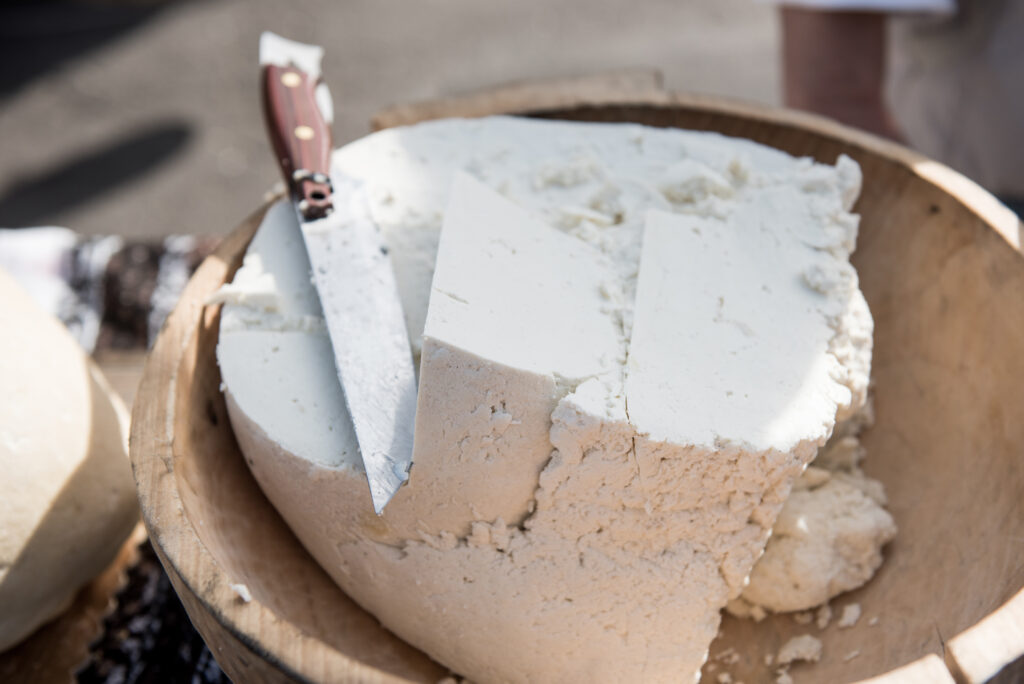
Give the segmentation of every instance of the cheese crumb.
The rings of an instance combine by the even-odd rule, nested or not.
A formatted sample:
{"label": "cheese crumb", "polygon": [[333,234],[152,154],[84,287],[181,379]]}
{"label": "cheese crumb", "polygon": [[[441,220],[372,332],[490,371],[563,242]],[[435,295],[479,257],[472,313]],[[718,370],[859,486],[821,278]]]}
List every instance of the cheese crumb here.
{"label": "cheese crumb", "polygon": [[843,662],[849,662],[856,658],[860,655],[860,650],[854,650],[849,653],[843,658]]}
{"label": "cheese crumb", "polygon": [[717,682],[720,684],[733,684],[733,680],[731,675],[726,672],[722,672],[717,675]]}
{"label": "cheese crumb", "polygon": [[232,583],[228,587],[236,593],[240,600],[245,603],[249,603],[252,599],[251,593],[246,584],[242,583]]}
{"label": "cheese crumb", "polygon": [[811,464],[793,486],[794,491],[815,489],[828,482],[831,478],[831,473],[827,470],[823,468],[817,467]]}
{"label": "cheese crumb", "polygon": [[868,625],[871,627],[877,626],[879,622],[879,618],[876,616],[877,617],[873,617],[868,621]]}
{"label": "cheese crumb", "polygon": [[832,611],[830,606],[827,602],[820,606],[816,613],[816,624],[819,630],[823,630],[826,629],[832,618]]}
{"label": "cheese crumb", "polygon": [[[758,605],[771,612],[806,611],[867,582],[883,562],[882,548],[896,535],[896,525],[891,515],[884,509],[885,495],[881,483],[867,477],[859,467],[863,452],[855,435],[845,434],[845,426],[837,425],[837,435],[826,445],[796,483],[777,520],[764,552],[752,571],[741,598],[748,604]],[[742,617],[753,615],[751,609],[737,610],[739,604],[733,602],[726,607],[732,613]],[[859,414],[850,418],[855,431],[865,419]]]}
{"label": "cheese crumb", "polygon": [[741,597],[729,601],[726,607],[727,612],[736,617],[753,619],[756,622],[761,622],[767,615],[767,611],[761,606],[747,602]]}
{"label": "cheese crumb", "polygon": [[786,665],[798,661],[816,662],[820,659],[822,651],[822,641],[809,634],[794,637],[785,643],[781,648],[776,659],[779,664]]}
{"label": "cheese crumb", "polygon": [[783,669],[778,672],[776,679],[776,684],[793,684],[793,678],[789,675],[787,670]]}
{"label": "cheese crumb", "polygon": [[837,624],[839,628],[848,628],[854,626],[858,621],[861,615],[861,606],[857,603],[852,603],[845,606]]}

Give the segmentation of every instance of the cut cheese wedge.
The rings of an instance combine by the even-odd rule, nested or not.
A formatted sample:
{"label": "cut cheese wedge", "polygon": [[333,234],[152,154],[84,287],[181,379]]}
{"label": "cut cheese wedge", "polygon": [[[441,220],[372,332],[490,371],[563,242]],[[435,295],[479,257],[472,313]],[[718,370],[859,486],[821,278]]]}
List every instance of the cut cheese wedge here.
{"label": "cut cheese wedge", "polygon": [[439,246],[423,340],[415,434],[416,487],[410,487],[403,499],[432,514],[421,525],[432,533],[450,532],[464,538],[475,519],[519,524],[529,514],[539,474],[551,457],[550,416],[560,398],[585,379],[619,371],[625,347],[620,326],[608,315],[601,288],[615,278],[607,257],[594,247],[543,224],[514,203],[466,174],[455,176]]}
{"label": "cut cheese wedge", "polygon": [[[306,547],[344,590],[396,634],[473,681],[666,682],[695,681],[717,629],[721,607],[739,595],[794,481],[830,433],[837,414],[862,404],[870,360],[870,320],[848,314],[858,284],[848,261],[858,226],[849,211],[860,173],[849,159],[825,167],[750,143],[713,135],[625,126],[496,119],[443,121],[378,133],[338,151],[333,164],[359,180],[392,253],[414,349],[421,357],[416,443],[410,479],[379,518],[373,514],[316,308],[294,219],[271,209],[227,295],[218,350],[233,427],[256,479]],[[277,302],[245,297],[245,283],[282,288]]]}

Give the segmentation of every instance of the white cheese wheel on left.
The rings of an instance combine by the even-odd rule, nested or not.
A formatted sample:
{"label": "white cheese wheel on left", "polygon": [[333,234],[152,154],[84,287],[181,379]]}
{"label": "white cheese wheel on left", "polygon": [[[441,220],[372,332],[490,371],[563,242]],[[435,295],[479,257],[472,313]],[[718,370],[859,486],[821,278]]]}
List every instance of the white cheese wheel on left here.
{"label": "white cheese wheel on left", "polygon": [[68,607],[79,589],[110,563],[138,520],[138,504],[127,455],[128,413],[96,367],[58,321],[38,308],[29,296],[7,274],[0,272],[0,543],[0,651],[13,646]]}

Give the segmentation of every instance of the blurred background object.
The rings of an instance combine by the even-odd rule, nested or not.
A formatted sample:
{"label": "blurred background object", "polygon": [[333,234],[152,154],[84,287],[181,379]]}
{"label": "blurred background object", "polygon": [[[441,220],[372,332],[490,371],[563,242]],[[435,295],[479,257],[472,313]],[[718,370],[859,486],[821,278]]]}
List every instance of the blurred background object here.
{"label": "blurred background object", "polygon": [[88,2],[28,2],[0,7],[0,146],[0,227],[61,224],[88,235],[115,233],[127,238],[158,238],[181,233],[225,234],[262,200],[262,191],[277,179],[258,106],[256,52],[258,34],[265,30],[328,47],[325,67],[336,102],[335,140],[343,142],[367,133],[370,116],[387,105],[457,94],[512,81],[578,76],[633,67],[656,67],[664,73],[666,87],[775,103],[779,87],[776,25],[773,9],[748,0],[708,0],[703,2],[602,0],[479,2],[472,0],[179,0],[174,2],[95,0]]}
{"label": "blurred background object", "polygon": [[265,142],[256,89],[255,51],[258,34],[265,29],[328,47],[326,65],[338,107],[335,136],[340,143],[367,133],[370,116],[388,105],[462,94],[506,82],[582,76],[626,69],[659,69],[668,88],[780,104],[811,110],[904,141],[963,172],[1011,202],[1024,196],[1024,93],[1017,86],[1024,73],[1024,3],[1013,0],[650,0],[639,4],[621,0],[528,0],[483,3],[467,0],[24,0],[0,8],[0,227],[58,224],[84,234],[158,240],[173,234],[224,234],[253,208],[276,177]]}
{"label": "blurred background object", "polygon": [[788,106],[813,111],[905,143],[968,176],[998,196],[1019,215],[1024,208],[1024,32],[1024,3],[1017,0],[774,0],[781,8],[784,103]]}

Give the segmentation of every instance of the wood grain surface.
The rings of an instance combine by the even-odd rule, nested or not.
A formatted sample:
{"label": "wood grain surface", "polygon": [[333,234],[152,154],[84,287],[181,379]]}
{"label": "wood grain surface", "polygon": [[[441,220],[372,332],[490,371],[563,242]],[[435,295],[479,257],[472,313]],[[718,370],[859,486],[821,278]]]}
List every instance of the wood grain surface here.
{"label": "wood grain surface", "polygon": [[[803,627],[787,616],[770,617],[762,623],[726,618],[711,657],[733,647],[740,660],[728,668],[734,682],[774,681],[774,671],[763,662],[791,636],[811,632],[825,644],[821,662],[791,668],[796,682],[849,682],[879,677],[887,683],[950,681],[982,682],[1024,653],[1020,629],[1024,579],[1024,353],[1024,258],[1019,251],[1021,227],[1015,216],[970,181],[899,146],[813,116],[703,98],[657,94],[634,102],[596,105],[561,102],[536,115],[588,121],[627,121],[723,132],[831,163],[842,152],[861,163],[866,181],[856,210],[863,216],[855,263],[876,323],[874,374],[877,423],[864,437],[868,474],[884,482],[900,531],[879,574],[866,587],[836,599],[835,606],[859,602],[864,616],[852,629]],[[234,272],[262,214],[257,211],[200,268],[168,322],[148,362],[133,414],[131,455],[149,533],[191,615],[225,670],[237,681],[436,682],[446,671],[390,634],[335,587],[296,540],[256,486],[235,443],[218,387],[220,380],[214,357],[219,310],[203,302]],[[253,599],[246,603],[230,585],[245,584]],[[415,113],[406,109],[402,122],[415,121]],[[427,106],[425,116],[447,109]]]}

